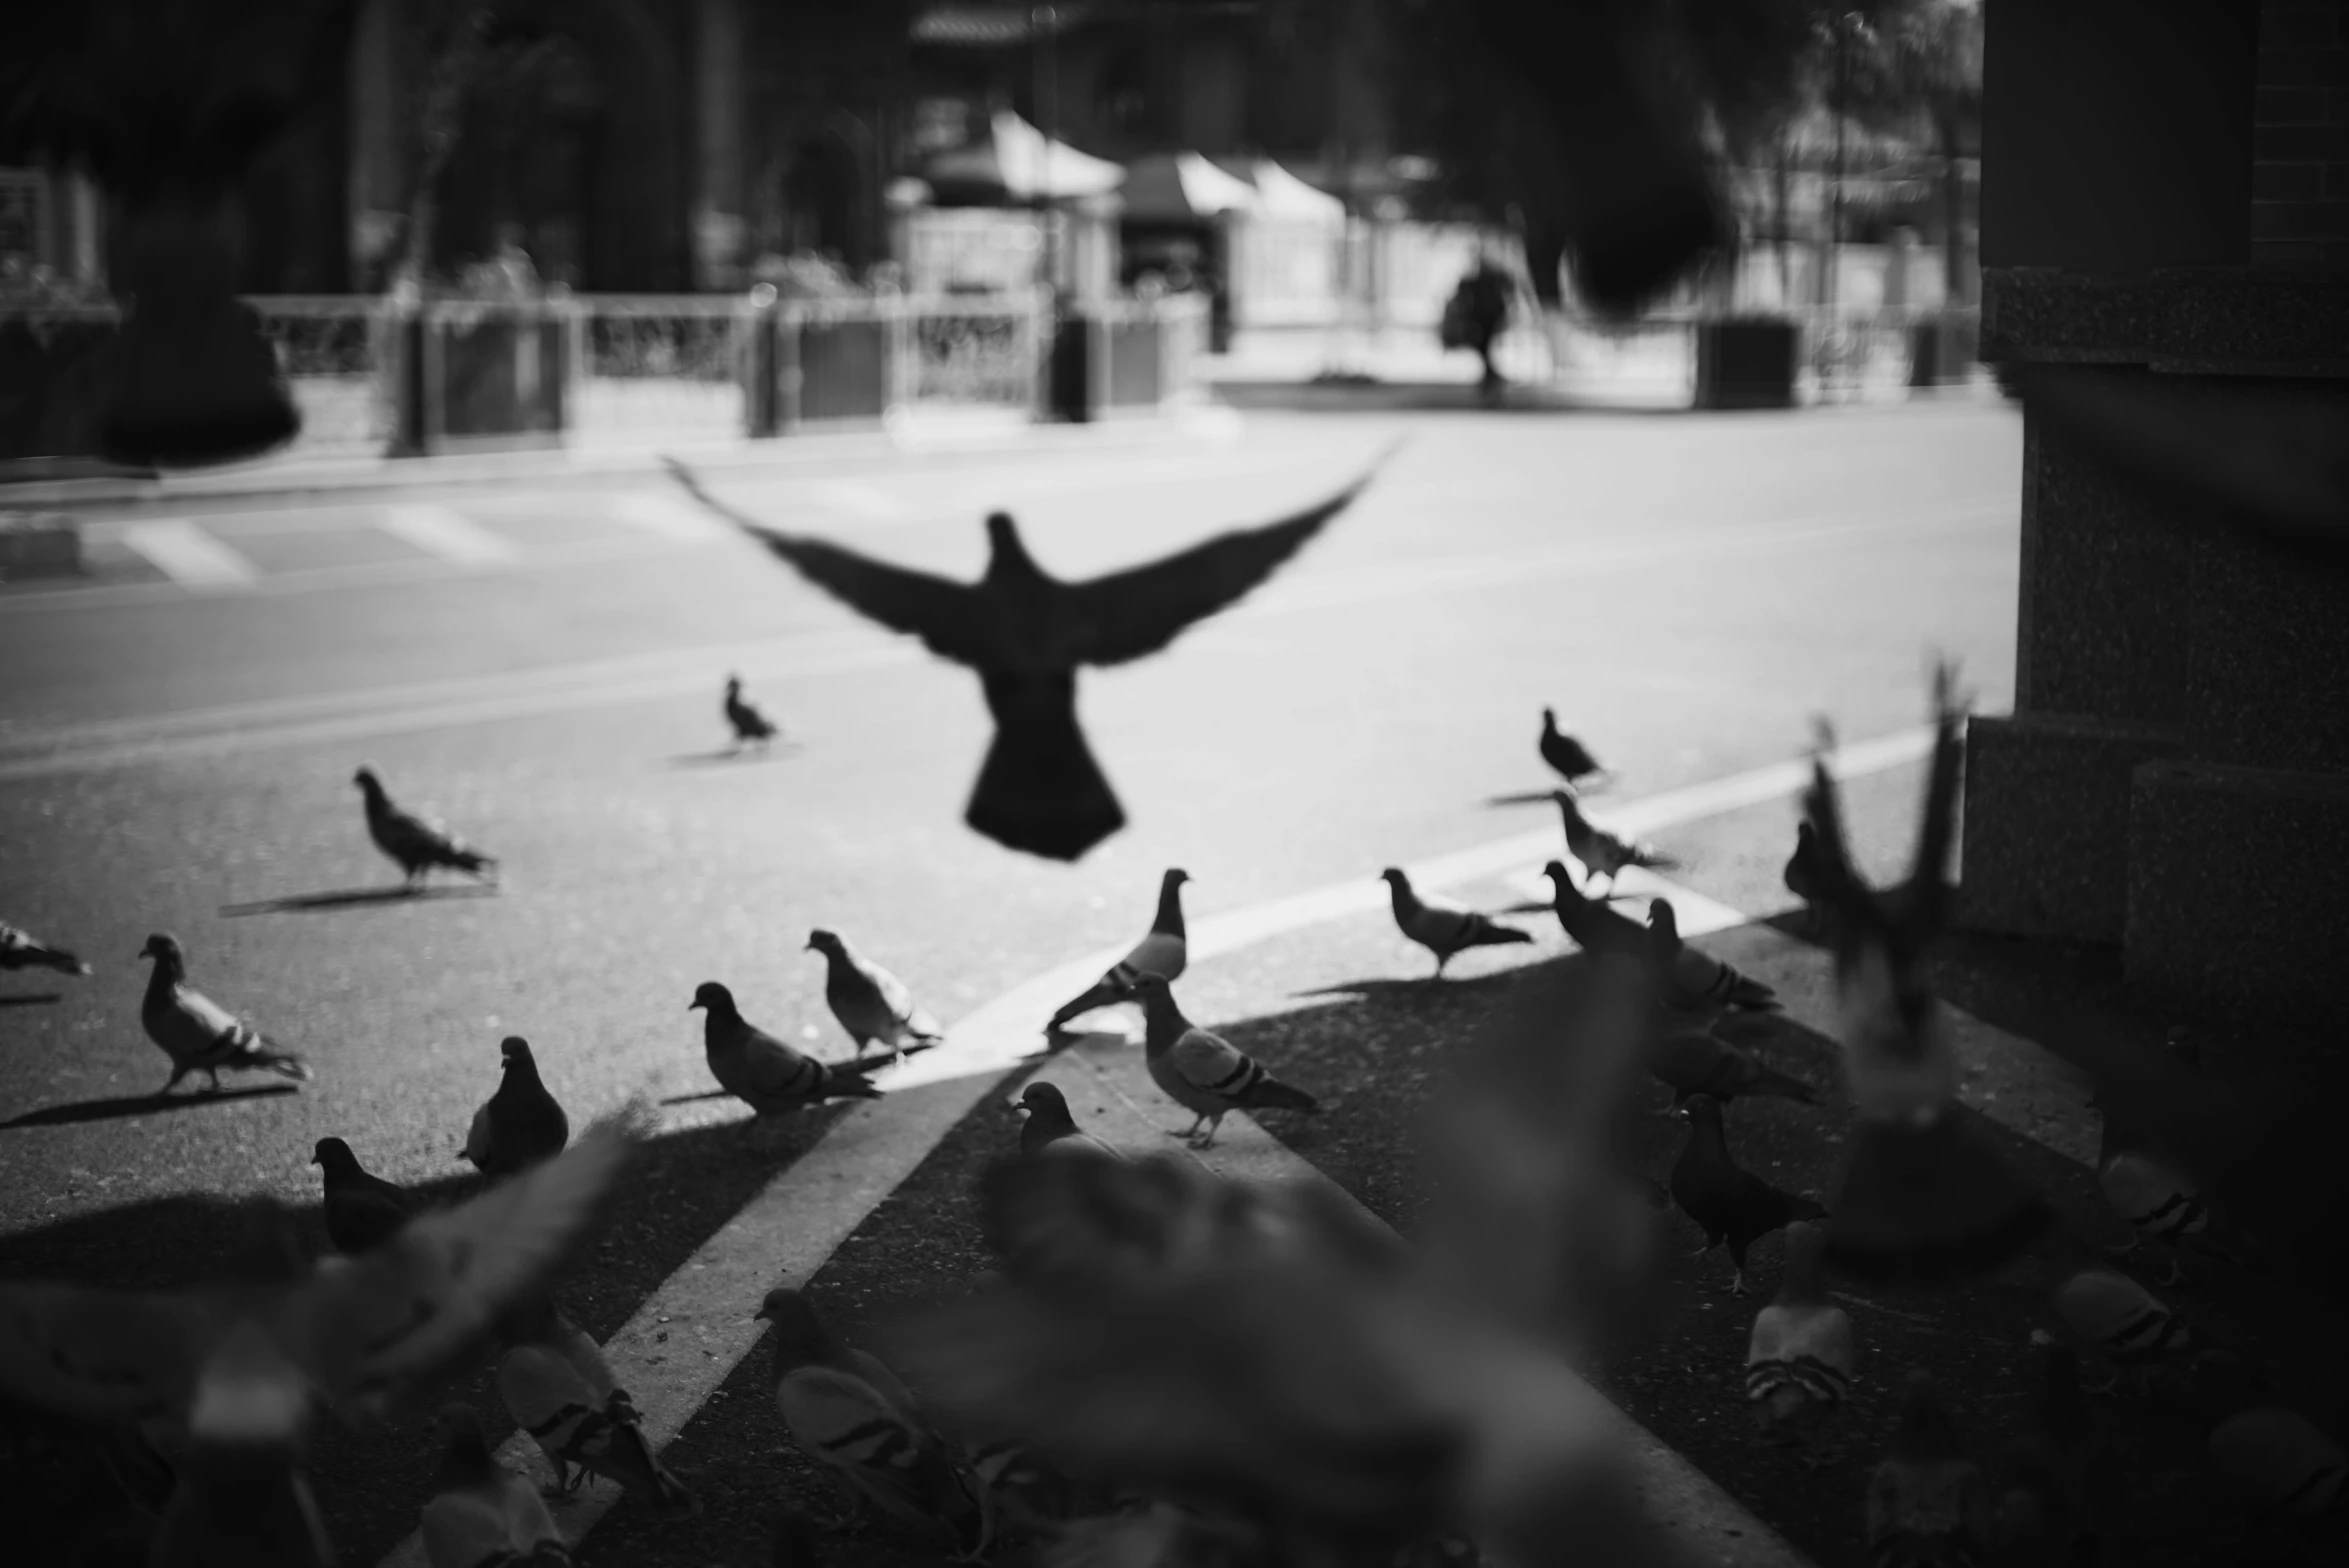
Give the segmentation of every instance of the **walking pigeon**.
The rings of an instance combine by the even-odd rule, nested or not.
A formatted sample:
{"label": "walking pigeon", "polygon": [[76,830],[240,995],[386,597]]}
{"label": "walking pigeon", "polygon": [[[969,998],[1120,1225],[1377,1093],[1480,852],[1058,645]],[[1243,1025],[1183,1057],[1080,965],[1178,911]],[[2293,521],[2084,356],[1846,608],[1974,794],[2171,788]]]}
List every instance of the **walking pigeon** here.
{"label": "walking pigeon", "polygon": [[73,953],[46,945],[27,932],[5,922],[0,922],[0,972],[40,968],[71,976],[85,976],[91,973],[90,966]]}
{"label": "walking pigeon", "polygon": [[873,1042],[900,1053],[942,1041],[945,1034],[933,1018],[916,1004],[908,987],[891,972],[865,957],[837,933],[820,929],[811,932],[804,949],[822,952],[828,964],[825,997],[836,1019],[854,1041],[860,1057]]}
{"label": "walking pigeon", "polygon": [[1734,1269],[1732,1294],[1746,1294],[1745,1263],[1750,1244],[1794,1221],[1824,1219],[1826,1211],[1812,1198],[1784,1193],[1736,1165],[1727,1147],[1720,1104],[1704,1093],[1691,1096],[1678,1114],[1690,1124],[1688,1137],[1670,1175],[1669,1190],[1676,1204],[1705,1231],[1706,1245],[1694,1255],[1698,1257],[1726,1241]]}
{"label": "walking pigeon", "polygon": [[1542,710],[1544,727],[1537,746],[1542,759],[1572,786],[1581,786],[1585,780],[1608,772],[1577,738],[1558,730],[1554,709],[1546,707]]}
{"label": "walking pigeon", "polygon": [[330,1137],[317,1140],[312,1163],[322,1168],[324,1222],[331,1242],[339,1253],[352,1254],[365,1253],[397,1233],[410,1219],[407,1196],[397,1185],[365,1171],[345,1139]]}
{"label": "walking pigeon", "polygon": [[1471,947],[1532,943],[1531,934],[1445,899],[1417,894],[1402,869],[1388,868],[1380,874],[1390,887],[1390,900],[1397,928],[1409,939],[1428,949],[1437,960],[1433,978],[1440,978],[1450,958]]}
{"label": "walking pigeon", "polygon": [[1063,1093],[1056,1085],[1041,1080],[1029,1083],[1011,1109],[1024,1117],[1019,1144],[1022,1154],[1035,1155],[1049,1151],[1058,1154],[1078,1153],[1124,1159],[1123,1153],[1078,1127]]}
{"label": "walking pigeon", "polygon": [[698,987],[688,1010],[705,1010],[705,1058],[721,1086],[762,1116],[792,1111],[834,1099],[879,1098],[881,1091],[869,1082],[869,1073],[892,1064],[897,1057],[877,1057],[852,1063],[820,1062],[744,1020],[729,989],[718,982],[704,982]]}
{"label": "walking pigeon", "polygon": [[763,750],[780,732],[778,727],[755,706],[742,696],[742,683],[739,676],[729,674],[726,682],[723,712],[734,734],[736,749],[755,743]]}
{"label": "walking pigeon", "polygon": [[1145,1064],[1154,1084],[1197,1118],[1189,1130],[1178,1133],[1200,1150],[1210,1146],[1224,1116],[1234,1109],[1278,1108],[1311,1111],[1319,1107],[1314,1097],[1274,1079],[1262,1066],[1219,1036],[1193,1025],[1181,1012],[1164,977],[1145,974],[1135,984],[1146,1010]]}
{"label": "walking pigeon", "polygon": [[314,1077],[308,1065],[187,984],[184,952],[177,940],[167,933],[153,933],[137,955],[155,961],[141,1005],[141,1022],[150,1038],[171,1059],[173,1070],[159,1094],[168,1094],[186,1074],[204,1071],[211,1091],[219,1090],[218,1071],[225,1069],[269,1071],[302,1082]]}
{"label": "walking pigeon", "polygon": [[1056,1010],[1046,1030],[1055,1033],[1085,1013],[1130,997],[1133,983],[1141,973],[1154,973],[1170,981],[1180,978],[1187,963],[1187,938],[1180,889],[1190,879],[1187,872],[1171,867],[1162,876],[1158,901],[1151,928],[1140,942],[1086,991]]}
{"label": "walking pigeon", "polygon": [[367,828],[376,847],[401,867],[410,891],[420,888],[426,875],[435,867],[461,871],[493,885],[496,879],[497,860],[456,837],[440,820],[408,812],[394,805],[372,767],[362,766],[353,777],[362,794]]}
{"label": "walking pigeon", "polygon": [[1551,797],[1560,808],[1568,852],[1583,866],[1586,878],[1607,877],[1610,890],[1621,870],[1627,866],[1649,869],[1675,869],[1679,863],[1650,844],[1628,842],[1591,825],[1581,812],[1575,795],[1569,790],[1555,790]]}
{"label": "walking pigeon", "polygon": [[888,563],[824,540],[767,528],[716,502],[683,466],[670,459],[669,468],[696,498],[753,533],[812,583],[889,629],[918,636],[932,652],[978,673],[997,731],[967,806],[965,821],[976,831],[1014,850],[1071,862],[1125,825],[1125,814],[1094,757],[1079,722],[1075,698],[1079,667],[1123,664],[1162,651],[1186,629],[1253,590],[1359,495],[1395,448],[1391,445],[1365,473],[1332,498],[1274,524],[1226,533],[1154,562],[1078,583],[1054,578],[1031,557],[1008,513],[987,516],[990,562],[980,581],[968,585]]}
{"label": "walking pigeon", "polygon": [[474,1115],[462,1156],[488,1177],[501,1178],[556,1155],[566,1146],[569,1128],[567,1115],[542,1082],[527,1040],[511,1035],[501,1042],[501,1079],[499,1087]]}

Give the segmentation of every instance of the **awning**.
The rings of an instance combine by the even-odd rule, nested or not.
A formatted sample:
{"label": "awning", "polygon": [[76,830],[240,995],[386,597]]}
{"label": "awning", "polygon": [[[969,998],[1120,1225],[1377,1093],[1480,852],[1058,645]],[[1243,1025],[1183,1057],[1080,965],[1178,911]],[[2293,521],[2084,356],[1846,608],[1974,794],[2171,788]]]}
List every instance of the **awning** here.
{"label": "awning", "polygon": [[1254,210],[1257,216],[1270,220],[1297,222],[1312,221],[1340,227],[1347,217],[1344,201],[1302,180],[1271,159],[1257,159],[1247,168],[1258,198]]}
{"label": "awning", "polygon": [[1229,211],[1254,209],[1259,198],[1255,186],[1222,170],[1195,152],[1147,155],[1128,166],[1122,190],[1124,217],[1149,221],[1181,221],[1209,218]]}
{"label": "awning", "polygon": [[1104,194],[1117,189],[1126,175],[1122,165],[1087,155],[1067,144],[1049,139],[1010,110],[1000,110],[992,116],[989,133],[982,141],[935,156],[921,172],[942,201],[1014,201],[1059,200]]}

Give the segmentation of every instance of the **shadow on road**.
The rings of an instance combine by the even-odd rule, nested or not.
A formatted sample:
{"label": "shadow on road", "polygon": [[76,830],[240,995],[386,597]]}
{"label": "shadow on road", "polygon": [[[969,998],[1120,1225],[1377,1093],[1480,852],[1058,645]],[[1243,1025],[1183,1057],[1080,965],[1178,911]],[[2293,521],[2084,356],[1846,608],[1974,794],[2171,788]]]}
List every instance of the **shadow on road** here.
{"label": "shadow on road", "polygon": [[[1560,782],[1539,790],[1495,795],[1486,798],[1485,805],[1493,808],[1552,804],[1557,790],[1568,787]],[[1607,794],[1609,787],[1608,781],[1571,788],[1571,793],[1584,798]]]}
{"label": "shadow on road", "polygon": [[16,1007],[53,1004],[62,1000],[63,992],[45,992],[10,996],[0,996],[0,1007]]}
{"label": "shadow on road", "polygon": [[730,1098],[731,1091],[721,1088],[668,1097],[658,1102],[663,1106],[674,1106]]}
{"label": "shadow on road", "polygon": [[207,1092],[114,1097],[76,1102],[41,1108],[0,1123],[0,1130],[85,1123],[150,1114],[161,1114],[207,1105],[292,1094],[299,1092],[291,1083]]}
{"label": "shadow on road", "polygon": [[741,748],[723,748],[709,752],[672,755],[666,760],[671,767],[694,767],[756,762],[774,760],[795,754],[800,748],[796,743],[782,742],[768,748],[747,747]]}
{"label": "shadow on road", "polygon": [[1369,1004],[1395,1004],[1416,1008],[1437,991],[1459,1000],[1496,997],[1513,985],[1521,970],[1510,970],[1470,977],[1448,975],[1438,981],[1431,971],[1408,977],[1384,977],[1342,982],[1297,993],[1304,996],[1350,997]]}
{"label": "shadow on road", "polygon": [[431,900],[498,896],[499,887],[481,884],[442,884],[411,889],[403,884],[360,889],[332,890],[220,907],[220,916],[232,918],[268,913],[342,909],[399,904]]}

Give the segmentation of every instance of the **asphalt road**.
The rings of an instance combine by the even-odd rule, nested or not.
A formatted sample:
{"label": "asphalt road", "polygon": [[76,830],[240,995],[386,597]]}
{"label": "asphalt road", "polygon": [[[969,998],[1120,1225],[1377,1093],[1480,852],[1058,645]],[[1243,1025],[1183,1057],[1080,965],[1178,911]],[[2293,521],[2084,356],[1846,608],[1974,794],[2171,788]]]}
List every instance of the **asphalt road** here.
{"label": "asphalt road", "polygon": [[[914,460],[849,481],[727,480],[742,507],[937,571],[977,571],[981,512],[1008,505],[1048,568],[1082,576],[1309,502],[1404,429],[1415,439],[1348,516],[1259,596],[1146,664],[1084,677],[1083,714],[1134,824],[1073,868],[1015,858],[958,821],[988,727],[973,679],[854,619],[741,538],[701,537],[658,483],[448,497],[387,524],[377,504],[172,514],[233,551],[248,580],[199,592],[172,581],[133,546],[135,515],[96,525],[97,584],[0,593],[0,915],[85,954],[91,980],[6,983],[0,1026],[0,1275],[161,1287],[201,1274],[225,1232],[202,1195],[264,1193],[314,1205],[313,1140],[342,1135],[376,1173],[438,1194],[458,1191],[465,1124],[496,1082],[498,1038],[525,1034],[575,1127],[641,1093],[671,1101],[659,1154],[571,1288],[573,1314],[605,1336],[826,1125],[828,1113],[753,1140],[709,1089],[691,991],[719,978],[765,1028],[839,1051],[808,929],[843,931],[950,1020],[1070,956],[1139,934],[1162,867],[1186,866],[1193,919],[1542,825],[1488,797],[1546,786],[1532,747],[1542,705],[1555,705],[1638,797],[1784,760],[1804,747],[1816,712],[1857,740],[1918,725],[1930,650],[1956,655],[1982,712],[2011,704],[2020,423],[2000,405],[1771,415],[1253,417],[1238,443],[1100,458]],[[1425,970],[1382,919],[1342,921],[1200,967],[1193,1016],[1245,1026],[1251,1048],[1314,1079],[1331,1113],[1267,1126],[1389,1218],[1408,1206],[1382,1144],[1486,974],[1565,951],[1559,939],[1457,964],[1466,984],[1426,996],[1385,986]],[[1719,1360],[1751,1314],[1712,1297],[1661,1333],[1654,1357],[1609,1375],[1616,1398],[1824,1565],[1855,1561],[1863,1451],[1820,1482],[1707,1446],[1706,1425],[1741,1419]],[[589,1539],[585,1561],[657,1565],[760,1560],[746,1534],[780,1491],[808,1483],[764,1397],[758,1353],[681,1436],[673,1456],[709,1506],[681,1530],[623,1503]],[[301,1090],[148,1101],[166,1067],[137,1024],[143,939],[176,932],[198,986],[309,1056],[319,1077]],[[979,1259],[960,1186],[1009,1127],[985,1108],[879,1210],[816,1287],[848,1321]],[[503,858],[502,891],[379,899],[398,877],[367,843],[350,774],[360,762]],[[320,1491],[347,1562],[373,1562],[412,1526],[429,1463],[420,1441],[329,1436],[319,1454]],[[1776,913],[1790,808],[1782,802],[1681,833],[1687,885],[1753,915]],[[0,1528],[71,1523],[112,1505],[83,1457],[37,1425],[10,1429]],[[2023,1336],[2010,1291],[1968,1309],[1963,1377],[2011,1422]],[[1746,1161],[1789,1186],[1823,1181],[1828,1124],[1792,1110],[1732,1135]],[[793,742],[766,759],[720,760],[719,683],[738,669]],[[1906,845],[1914,769],[1855,790],[1864,858],[1888,867]],[[1415,1055],[1410,1093],[1387,1093],[1380,1049]],[[1826,1043],[1806,1035],[1785,1056],[1831,1082]],[[1295,994],[1346,980],[1371,989],[1339,1004]],[[860,1540],[841,1561],[915,1561]]]}

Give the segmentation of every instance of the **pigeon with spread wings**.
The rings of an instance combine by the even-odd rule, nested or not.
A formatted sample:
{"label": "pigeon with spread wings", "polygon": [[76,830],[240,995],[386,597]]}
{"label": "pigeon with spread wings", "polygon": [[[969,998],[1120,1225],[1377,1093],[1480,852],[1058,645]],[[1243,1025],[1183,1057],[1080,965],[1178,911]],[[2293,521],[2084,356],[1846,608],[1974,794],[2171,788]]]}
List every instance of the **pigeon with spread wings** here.
{"label": "pigeon with spread wings", "polygon": [[997,729],[964,816],[974,830],[1008,847],[1049,859],[1073,862],[1125,824],[1124,812],[1089,748],[1075,709],[1076,676],[1080,665],[1117,665],[1160,652],[1185,630],[1252,591],[1357,497],[1397,448],[1398,441],[1338,494],[1274,524],[1226,532],[1148,564],[1081,581],[1057,580],[1035,562],[1007,513],[988,515],[989,565],[978,583],[962,583],[884,562],[833,543],[760,525],[713,499],[683,465],[669,459],[671,471],[698,500],[752,532],[813,583],[885,627],[919,637],[934,654],[977,670]]}

